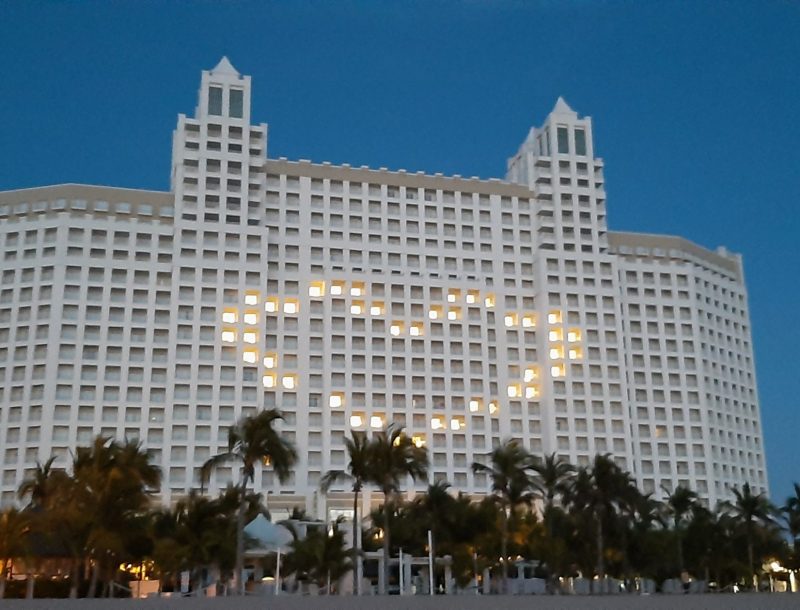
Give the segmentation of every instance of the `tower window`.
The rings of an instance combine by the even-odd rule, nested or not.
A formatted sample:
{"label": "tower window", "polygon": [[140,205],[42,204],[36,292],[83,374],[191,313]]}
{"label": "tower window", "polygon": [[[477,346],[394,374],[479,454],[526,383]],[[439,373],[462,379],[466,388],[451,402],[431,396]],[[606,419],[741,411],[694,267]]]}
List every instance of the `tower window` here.
{"label": "tower window", "polygon": [[557,131],[557,138],[558,154],[569,154],[568,131],[567,127],[558,126]]}
{"label": "tower window", "polygon": [[243,118],[243,91],[240,89],[231,89],[229,95],[229,101],[230,117],[235,118]]}
{"label": "tower window", "polygon": [[587,154],[586,149],[586,137],[584,129],[576,129],[574,133],[576,154],[577,155],[585,156]]}
{"label": "tower window", "polygon": [[209,87],[208,108],[208,113],[211,115],[222,116],[222,88],[218,87]]}

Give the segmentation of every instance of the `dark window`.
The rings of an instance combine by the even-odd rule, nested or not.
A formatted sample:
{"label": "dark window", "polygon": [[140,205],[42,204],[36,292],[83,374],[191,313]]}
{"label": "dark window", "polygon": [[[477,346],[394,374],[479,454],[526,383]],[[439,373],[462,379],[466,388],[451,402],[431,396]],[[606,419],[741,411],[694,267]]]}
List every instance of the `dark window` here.
{"label": "dark window", "polygon": [[586,149],[586,140],[585,131],[582,129],[576,129],[574,133],[576,154],[579,155],[584,156],[587,154]]}
{"label": "dark window", "polygon": [[222,89],[218,87],[209,87],[208,109],[210,115],[222,116]]}
{"label": "dark window", "polygon": [[557,136],[558,154],[569,154],[568,132],[568,128],[559,126],[557,129]]}
{"label": "dark window", "polygon": [[231,89],[229,101],[230,117],[235,118],[243,118],[243,91],[239,89]]}

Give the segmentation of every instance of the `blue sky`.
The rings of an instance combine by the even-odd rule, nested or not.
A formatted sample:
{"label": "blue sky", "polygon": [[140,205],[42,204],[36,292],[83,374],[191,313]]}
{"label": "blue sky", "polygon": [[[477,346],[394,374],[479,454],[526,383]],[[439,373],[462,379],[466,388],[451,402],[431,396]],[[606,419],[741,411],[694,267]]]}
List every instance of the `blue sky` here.
{"label": "blue sky", "polygon": [[800,423],[800,372],[798,365],[800,290],[800,171],[798,103],[800,96],[800,2],[668,2],[580,0],[383,2],[347,0],[338,2],[13,2],[0,0],[0,50],[4,73],[0,91],[0,190],[70,181],[158,189],[168,189],[171,137],[178,112],[193,113],[201,69],[209,69],[225,54],[240,71],[253,76],[254,120],[270,123],[270,156],[502,178],[506,159],[515,152],[531,125],[540,124],[560,94],[581,114],[594,117],[596,151],[605,159],[609,218],[611,229],[675,233],[712,248],[720,244],[743,254],[748,282],[765,441],[773,499],[782,501],[800,475],[797,446]]}

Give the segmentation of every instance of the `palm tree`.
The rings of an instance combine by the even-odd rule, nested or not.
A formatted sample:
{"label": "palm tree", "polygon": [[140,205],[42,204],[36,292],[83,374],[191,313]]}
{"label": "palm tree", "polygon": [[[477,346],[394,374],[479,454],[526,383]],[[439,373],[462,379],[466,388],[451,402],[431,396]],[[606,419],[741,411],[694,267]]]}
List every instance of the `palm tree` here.
{"label": "palm tree", "polygon": [[671,494],[668,494],[666,505],[673,522],[674,533],[677,541],[677,555],[679,571],[685,570],[683,548],[683,523],[686,517],[690,515],[698,500],[696,492],[684,486],[677,486]]}
{"label": "palm tree", "polygon": [[19,557],[27,555],[29,524],[27,516],[13,507],[0,512],[0,599],[4,599],[9,562]]}
{"label": "palm tree", "polygon": [[794,563],[800,563],[800,484],[794,482],[794,489],[795,495],[788,498],[781,510],[784,515],[788,532],[792,540],[793,546]]}
{"label": "palm tree", "polygon": [[728,510],[731,514],[744,528],[747,542],[748,562],[748,569],[752,576],[753,585],[754,589],[758,590],[758,579],[756,567],[754,563],[754,537],[756,525],[769,523],[774,510],[764,493],[753,494],[749,483],[745,483],[740,491],[737,487],[732,489],[735,500],[726,504]]}
{"label": "palm tree", "polygon": [[206,480],[215,466],[226,461],[237,461],[241,463],[240,494],[240,503],[237,517],[236,546],[236,559],[235,576],[238,592],[244,594],[244,583],[242,579],[244,556],[244,523],[246,504],[246,493],[248,483],[254,480],[256,463],[271,466],[281,482],[286,481],[297,458],[297,454],[293,445],[281,437],[275,426],[277,422],[283,419],[281,412],[276,409],[267,409],[254,416],[244,417],[234,426],[229,429],[227,451],[212,457],[202,466],[201,479]]}
{"label": "palm tree", "polygon": [[530,468],[536,473],[533,483],[534,488],[540,494],[544,501],[543,517],[547,527],[548,536],[553,537],[553,529],[551,515],[555,502],[556,495],[563,493],[568,486],[571,478],[575,472],[575,467],[554,452],[542,458],[534,458],[531,462]]}
{"label": "palm tree", "polygon": [[531,494],[532,481],[527,471],[531,463],[531,455],[516,440],[510,439],[496,447],[490,454],[490,464],[486,465],[478,462],[472,464],[473,473],[488,473],[492,483],[492,491],[501,511],[501,550],[503,585],[503,593],[507,588],[508,566],[509,518],[518,505],[530,505],[535,497]]}
{"label": "palm tree", "polygon": [[305,538],[296,538],[291,544],[292,551],[287,555],[286,560],[287,572],[296,574],[297,580],[307,580],[326,590],[327,595],[332,594],[333,586],[353,567],[346,551],[343,532],[336,527],[339,521],[329,529],[319,527],[309,529]]}
{"label": "palm tree", "polygon": [[56,459],[54,455],[43,464],[39,463],[38,460],[32,477],[25,479],[20,485],[17,492],[20,499],[30,496],[29,506],[32,508],[39,508],[43,507],[49,495],[52,484],[52,478],[56,472],[62,472],[53,469],[52,466]]}
{"label": "palm tree", "polygon": [[365,433],[353,431],[351,439],[345,439],[345,444],[349,458],[347,471],[337,470],[330,470],[321,478],[321,490],[326,493],[334,483],[343,480],[350,481],[353,494],[352,552],[353,578],[353,591],[360,595],[361,585],[359,581],[359,574],[356,566],[361,549],[358,544],[358,534],[360,526],[359,513],[359,500],[360,494],[369,478],[370,458],[369,460],[370,444]]}
{"label": "palm tree", "polygon": [[418,447],[403,431],[403,426],[391,424],[387,428],[377,433],[371,441],[368,452],[369,458],[369,482],[377,487],[383,493],[384,499],[383,565],[383,588],[382,593],[386,593],[389,578],[390,538],[390,521],[391,507],[390,498],[399,492],[403,480],[409,476],[415,481],[427,475],[429,461],[427,451],[422,447]]}

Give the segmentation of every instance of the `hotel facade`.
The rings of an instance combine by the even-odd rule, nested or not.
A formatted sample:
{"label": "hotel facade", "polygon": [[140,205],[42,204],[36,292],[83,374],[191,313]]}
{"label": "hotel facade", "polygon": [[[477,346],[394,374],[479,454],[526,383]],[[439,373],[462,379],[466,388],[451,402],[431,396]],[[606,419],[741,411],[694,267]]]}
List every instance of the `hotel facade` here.
{"label": "hotel facade", "polygon": [[[322,519],[350,511],[350,495],[344,486],[322,495],[318,481],[327,470],[346,467],[344,440],[351,430],[373,431],[395,421],[430,452],[430,480],[446,480],[469,494],[488,493],[490,481],[470,469],[504,439],[515,438],[537,456],[554,452],[577,464],[586,464],[598,453],[607,453],[632,474],[642,490],[660,497],[679,484],[693,488],[711,505],[731,497],[730,488],[749,482],[756,492],[768,491],[747,299],[741,259],[722,248],[712,252],[679,237],[608,231],[603,161],[595,155],[591,119],[580,117],[560,98],[541,128],[533,128],[509,163],[504,181],[267,158],[267,125],[251,123],[250,82],[224,58],[214,69],[203,73],[195,117],[179,116],[173,140],[171,190],[166,192],[68,184],[0,192],[0,504],[15,504],[17,488],[41,460],[57,455],[56,466],[67,467],[72,450],[99,435],[141,440],[163,472],[162,499],[166,503],[200,486],[200,465],[226,446],[228,428],[241,417],[274,406],[285,412],[282,434],[297,446],[300,459],[289,481],[279,484],[268,467],[256,473],[255,484],[275,513],[300,505]],[[214,471],[211,491],[239,478],[235,465]]]}

